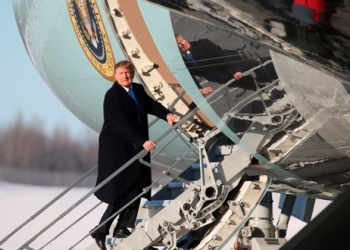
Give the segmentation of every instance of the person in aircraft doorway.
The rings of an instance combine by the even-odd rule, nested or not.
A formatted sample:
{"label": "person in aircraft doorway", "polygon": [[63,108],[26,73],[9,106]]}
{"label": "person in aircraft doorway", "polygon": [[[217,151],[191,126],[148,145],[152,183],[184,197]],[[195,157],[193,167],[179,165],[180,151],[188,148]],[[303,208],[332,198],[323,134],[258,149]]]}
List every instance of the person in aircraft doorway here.
{"label": "person in aircraft doorway", "polygon": [[[111,88],[106,92],[103,105],[104,119],[102,130],[99,137],[98,172],[96,186],[102,182],[143,149],[150,151],[155,149],[156,143],[149,138],[147,114],[152,114],[166,121],[172,126],[178,121],[179,117],[173,114],[161,104],[150,97],[145,91],[142,85],[132,82],[134,75],[134,67],[132,63],[128,61],[120,61],[115,66],[115,81]],[[95,196],[100,200],[108,204],[107,208],[102,216],[99,225],[104,222],[115,213],[142,192],[143,189],[151,184],[151,170],[137,160],[118,175],[95,192]],[[119,214],[119,218],[113,233],[113,237],[120,238],[128,237],[131,233],[128,228],[134,228],[140,202],[141,198],[138,198]],[[89,232],[95,240],[100,249],[106,250],[105,241],[113,221],[115,217],[107,222],[98,229],[95,228]],[[150,153],[143,158],[149,162],[150,160]],[[142,197],[150,199],[150,191]]]}

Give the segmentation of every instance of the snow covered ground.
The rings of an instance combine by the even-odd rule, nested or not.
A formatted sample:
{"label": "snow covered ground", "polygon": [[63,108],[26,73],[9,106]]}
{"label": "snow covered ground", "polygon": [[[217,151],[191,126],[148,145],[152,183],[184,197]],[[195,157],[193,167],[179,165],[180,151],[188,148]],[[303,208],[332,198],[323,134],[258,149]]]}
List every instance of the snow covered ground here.
{"label": "snow covered ground", "polygon": [[[0,181],[0,241],[44,206],[64,190],[64,188],[35,186],[21,185]],[[77,188],[72,190],[65,196],[54,204],[34,220],[29,223],[3,244],[0,245],[0,249],[7,250],[12,250],[17,249],[57,218],[58,218],[69,208],[76,202],[86,195],[92,189],[84,188]],[[56,240],[49,244],[43,249],[56,250],[65,250],[70,248],[87,235],[89,231],[97,224],[107,205],[101,204],[84,218],[80,220]],[[100,202],[92,195],[66,216],[61,219],[52,227],[30,245],[34,249],[39,249],[50,241],[63,230],[77,220],[93,207]],[[306,224],[294,218],[291,218],[287,238],[289,239],[301,229]],[[85,250],[94,243],[92,237],[87,237],[73,249]],[[329,201],[316,200],[314,215],[316,215],[330,203]],[[279,195],[274,193],[274,225],[277,222],[279,213],[278,205]],[[231,248],[227,246],[227,250]]]}
{"label": "snow covered ground", "polygon": [[[64,188],[35,186],[12,184],[5,182],[0,182],[0,241],[44,206],[64,190]],[[65,196],[54,204],[34,220],[24,227],[2,245],[0,245],[0,249],[8,250],[12,250],[16,249],[38,233],[41,230],[62,214],[77,201],[87,194],[91,190],[86,188],[77,188],[72,190]],[[78,223],[64,233],[61,237],[54,241],[43,249],[56,250],[63,250],[68,249],[87,235],[89,231],[97,224],[105,208],[105,204],[101,204],[85,218],[81,219]],[[48,242],[68,226],[78,219],[90,209],[100,202],[92,195],[66,216],[59,220],[55,225],[36,240],[30,246],[37,250]],[[94,242],[92,238],[88,237],[73,249],[85,249]]]}

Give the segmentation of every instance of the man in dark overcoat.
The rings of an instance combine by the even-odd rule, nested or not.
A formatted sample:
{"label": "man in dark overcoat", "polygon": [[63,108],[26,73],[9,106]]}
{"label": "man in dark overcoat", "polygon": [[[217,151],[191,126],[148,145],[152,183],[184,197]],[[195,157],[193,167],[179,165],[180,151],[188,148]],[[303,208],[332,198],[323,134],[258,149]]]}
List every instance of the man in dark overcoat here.
{"label": "man in dark overcoat", "polygon": [[[149,151],[155,148],[155,142],[149,139],[147,114],[152,114],[166,121],[172,126],[178,120],[177,116],[173,114],[161,104],[150,97],[145,91],[142,85],[132,82],[134,75],[134,67],[132,63],[128,61],[120,61],[115,66],[115,81],[111,88],[106,92],[103,106],[104,116],[104,122],[99,138],[98,173],[96,185],[98,185],[112,174],[143,149]],[[142,192],[143,188],[151,184],[151,171],[149,167],[145,166],[137,160],[101,188],[94,193],[99,200],[109,204],[101,219],[100,224],[106,220],[121,208]],[[112,235],[117,238],[121,238],[129,236],[130,232],[127,228],[134,228],[135,222],[141,198],[140,197],[119,214],[118,222]],[[105,244],[106,235],[108,235],[113,218],[91,235],[96,241],[100,249],[106,249]],[[148,153],[144,159],[150,162],[150,156]],[[150,197],[150,191],[143,197],[149,199]],[[129,94],[133,90],[136,100]]]}

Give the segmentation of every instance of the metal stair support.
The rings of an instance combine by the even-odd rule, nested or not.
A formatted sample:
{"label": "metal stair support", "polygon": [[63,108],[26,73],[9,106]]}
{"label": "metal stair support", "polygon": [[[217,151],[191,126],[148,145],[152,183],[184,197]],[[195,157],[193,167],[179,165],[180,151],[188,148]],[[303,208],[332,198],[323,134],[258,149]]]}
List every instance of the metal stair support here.
{"label": "metal stair support", "polygon": [[[182,182],[174,180],[169,183],[161,190],[152,196],[152,200],[147,200],[144,204],[140,206],[138,217],[136,224],[140,223],[144,220],[147,220],[152,217],[167,205],[173,200],[177,198],[181,193],[183,193],[188,185]],[[190,181],[194,181],[199,179],[199,163],[194,163],[185,171],[178,176]],[[109,242],[115,242],[114,240]]]}
{"label": "metal stair support", "polygon": [[[213,135],[218,132],[212,132],[200,139],[201,143],[198,150],[202,150],[200,159],[201,171],[201,179],[190,184],[184,192],[149,219],[138,224],[134,232],[127,238],[123,239],[116,245],[111,248],[116,250],[137,249],[146,249],[161,241],[170,250],[178,249],[176,243],[179,238],[190,231],[194,231],[208,225],[213,230],[221,237],[203,237],[198,249],[204,249],[205,246],[214,244],[219,247],[226,243],[244,224],[248,219],[255,207],[263,197],[271,180],[264,176],[254,180],[247,179],[246,183],[242,178],[245,174],[245,169],[250,166],[251,159],[251,155],[239,145],[234,145],[230,154],[223,157],[221,162],[215,162],[209,163],[207,153],[204,149],[205,142]],[[243,148],[249,147],[253,151],[257,149],[266,132],[261,124],[257,123],[253,123],[247,132],[242,138],[240,144],[244,145]],[[217,218],[213,213],[224,207],[228,210],[225,213],[219,212],[221,219]],[[232,223],[223,223],[227,219],[231,219]],[[207,170],[203,170],[203,164],[207,164]],[[254,135],[255,140],[251,140]]]}
{"label": "metal stair support", "polygon": [[[218,223],[201,233],[202,235],[191,234],[191,238],[195,238],[196,244],[194,248],[190,242],[181,247],[185,249],[222,249],[227,243],[240,229],[246,222],[255,208],[260,202],[264,196],[270,184],[271,180],[265,176],[260,176],[259,178],[250,180],[248,176],[247,180],[242,184],[240,190],[232,191],[226,202],[228,206],[220,215],[218,220],[214,223]],[[242,138],[240,144],[244,148],[248,147],[252,150],[256,150],[260,145],[267,132],[262,124],[257,123],[253,123]],[[230,163],[236,161],[241,157],[240,153],[242,149],[236,145],[232,146],[228,145],[229,146],[212,149],[215,153],[222,152],[226,154],[225,159],[221,163],[226,170],[230,170]],[[234,178],[228,171],[223,175],[229,178]],[[208,235],[207,232],[211,232]]]}
{"label": "metal stair support", "polygon": [[233,199],[227,199],[228,209],[220,218],[215,225],[211,229],[209,234],[204,237],[198,245],[192,250],[217,249],[222,249],[226,244],[237,232],[246,222],[249,218],[255,207],[260,201],[266,192],[269,186],[270,180],[267,176],[260,176],[258,180],[252,181],[245,181],[241,188]]}

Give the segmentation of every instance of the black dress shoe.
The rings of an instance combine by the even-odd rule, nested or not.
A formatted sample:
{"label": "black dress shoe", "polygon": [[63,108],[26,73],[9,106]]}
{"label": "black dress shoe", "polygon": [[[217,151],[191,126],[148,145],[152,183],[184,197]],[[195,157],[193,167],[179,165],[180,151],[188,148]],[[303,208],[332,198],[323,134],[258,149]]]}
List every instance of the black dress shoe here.
{"label": "black dress shoe", "polygon": [[125,227],[118,229],[114,231],[113,236],[115,238],[125,238],[129,236],[130,234],[131,236],[131,232]]}
{"label": "black dress shoe", "polygon": [[107,250],[105,243],[106,239],[106,235],[104,233],[97,231],[93,232],[95,233],[91,233],[91,237],[94,238],[96,243],[101,250]]}

